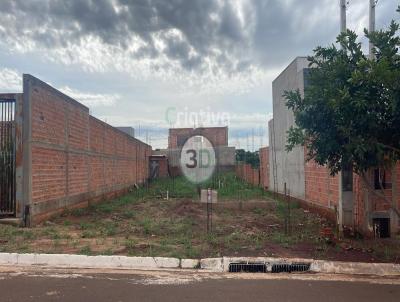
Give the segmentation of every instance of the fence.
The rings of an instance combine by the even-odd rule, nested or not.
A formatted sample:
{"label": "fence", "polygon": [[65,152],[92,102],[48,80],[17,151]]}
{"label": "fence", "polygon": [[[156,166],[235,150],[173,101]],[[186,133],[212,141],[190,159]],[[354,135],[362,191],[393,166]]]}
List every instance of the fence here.
{"label": "fence", "polygon": [[15,214],[15,193],[16,189],[15,176],[15,132],[15,100],[11,99],[0,99],[0,216],[11,216]]}
{"label": "fence", "polygon": [[[87,206],[91,202],[113,197],[126,192],[136,184],[141,184],[147,181],[149,172],[149,158],[152,151],[150,146],[111,126],[89,115],[90,109],[31,75],[23,75],[23,94],[14,94],[16,102],[13,109],[15,120],[14,127],[2,118],[1,157],[6,156],[14,170],[1,169],[2,175],[7,172],[7,178],[1,177],[1,195],[6,191],[2,187],[8,188],[16,197],[12,208],[1,199],[0,207],[2,212],[6,211],[27,224],[40,222],[50,216],[67,208]],[[5,141],[10,142],[7,135],[11,130],[15,135],[15,147],[3,147]],[[0,99],[6,97],[10,99],[9,95],[0,95]]]}
{"label": "fence", "polygon": [[244,181],[251,184],[255,186],[259,186],[267,190],[269,187],[269,158],[268,147],[263,147],[265,148],[260,148],[259,152],[259,156],[260,162],[259,168],[254,168],[249,164],[241,162],[238,162],[235,169],[237,177],[238,177]]}

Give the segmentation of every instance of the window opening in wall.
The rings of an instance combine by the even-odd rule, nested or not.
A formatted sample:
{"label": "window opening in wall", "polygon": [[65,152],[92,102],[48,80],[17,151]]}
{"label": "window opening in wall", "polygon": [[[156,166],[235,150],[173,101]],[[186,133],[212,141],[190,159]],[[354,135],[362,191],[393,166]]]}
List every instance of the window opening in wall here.
{"label": "window opening in wall", "polygon": [[390,236],[390,219],[388,218],[374,218],[373,221],[373,226],[374,234],[376,238],[389,238]]}

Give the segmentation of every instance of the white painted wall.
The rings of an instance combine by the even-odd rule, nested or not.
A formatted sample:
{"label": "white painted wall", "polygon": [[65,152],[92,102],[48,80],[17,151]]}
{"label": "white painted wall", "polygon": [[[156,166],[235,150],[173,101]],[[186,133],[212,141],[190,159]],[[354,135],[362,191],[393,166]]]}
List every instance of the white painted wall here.
{"label": "white painted wall", "polygon": [[284,193],[284,182],[290,191],[290,195],[301,199],[305,199],[305,178],[304,171],[305,163],[303,147],[295,147],[289,154],[285,149],[287,136],[287,132],[294,123],[294,116],[292,111],[287,109],[283,95],[284,91],[289,90],[294,90],[299,89],[302,95],[304,92],[304,69],[308,67],[308,61],[306,57],[297,57],[273,82],[273,121],[269,123],[270,127],[269,129],[270,137],[269,145],[270,173],[270,189],[274,190],[274,161],[275,159],[274,152],[276,152],[276,163],[277,181],[276,188],[277,192]]}

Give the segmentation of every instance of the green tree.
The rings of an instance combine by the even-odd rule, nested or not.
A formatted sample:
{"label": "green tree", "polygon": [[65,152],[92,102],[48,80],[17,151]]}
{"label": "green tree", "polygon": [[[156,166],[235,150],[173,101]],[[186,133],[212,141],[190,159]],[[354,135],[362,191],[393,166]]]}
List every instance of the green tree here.
{"label": "green tree", "polygon": [[382,192],[377,192],[373,190],[366,173],[375,168],[390,169],[395,173],[394,165],[400,160],[400,60],[399,51],[400,39],[398,35],[399,24],[392,20],[389,28],[373,32],[365,31],[365,35],[374,45],[373,56],[369,56],[363,53],[361,45],[357,40],[357,35],[352,31],[348,31],[339,35],[336,42],[341,46],[317,47],[314,51],[314,55],[308,58],[310,62],[310,69],[307,87],[303,96],[297,91],[288,91],[284,93],[287,107],[294,112],[296,126],[289,129],[286,149],[290,152],[296,144],[306,146],[308,159],[312,159],[321,165],[326,165],[333,176],[346,167],[352,167],[354,172],[360,175],[369,190],[383,198],[387,201]]}
{"label": "green tree", "polygon": [[237,149],[236,152],[236,161],[239,162],[243,162],[249,164],[254,168],[258,168],[260,163],[259,160],[259,152],[257,151],[253,152],[249,151],[245,151],[244,149]]}

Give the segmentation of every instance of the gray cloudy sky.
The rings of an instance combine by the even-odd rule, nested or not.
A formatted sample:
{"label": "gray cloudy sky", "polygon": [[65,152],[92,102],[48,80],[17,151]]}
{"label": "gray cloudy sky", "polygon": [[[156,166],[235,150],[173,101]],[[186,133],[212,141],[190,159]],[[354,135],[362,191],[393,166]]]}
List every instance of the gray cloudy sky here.
{"label": "gray cloudy sky", "polygon": [[[138,135],[156,147],[165,147],[168,127],[166,116],[178,126],[193,126],[193,117],[203,121],[201,125],[221,125],[229,122],[230,132],[230,144],[251,149],[267,143],[267,121],[272,115],[271,81],[298,55],[309,55],[314,47],[334,42],[339,26],[339,0],[114,0],[0,0],[0,91],[21,91],[21,73],[31,73],[89,106],[93,115],[113,125],[129,125],[135,127]],[[348,27],[359,33],[368,25],[368,0],[350,0],[348,11]],[[377,7],[377,28],[386,27],[392,19],[400,19],[395,12],[399,0],[379,0]]]}

